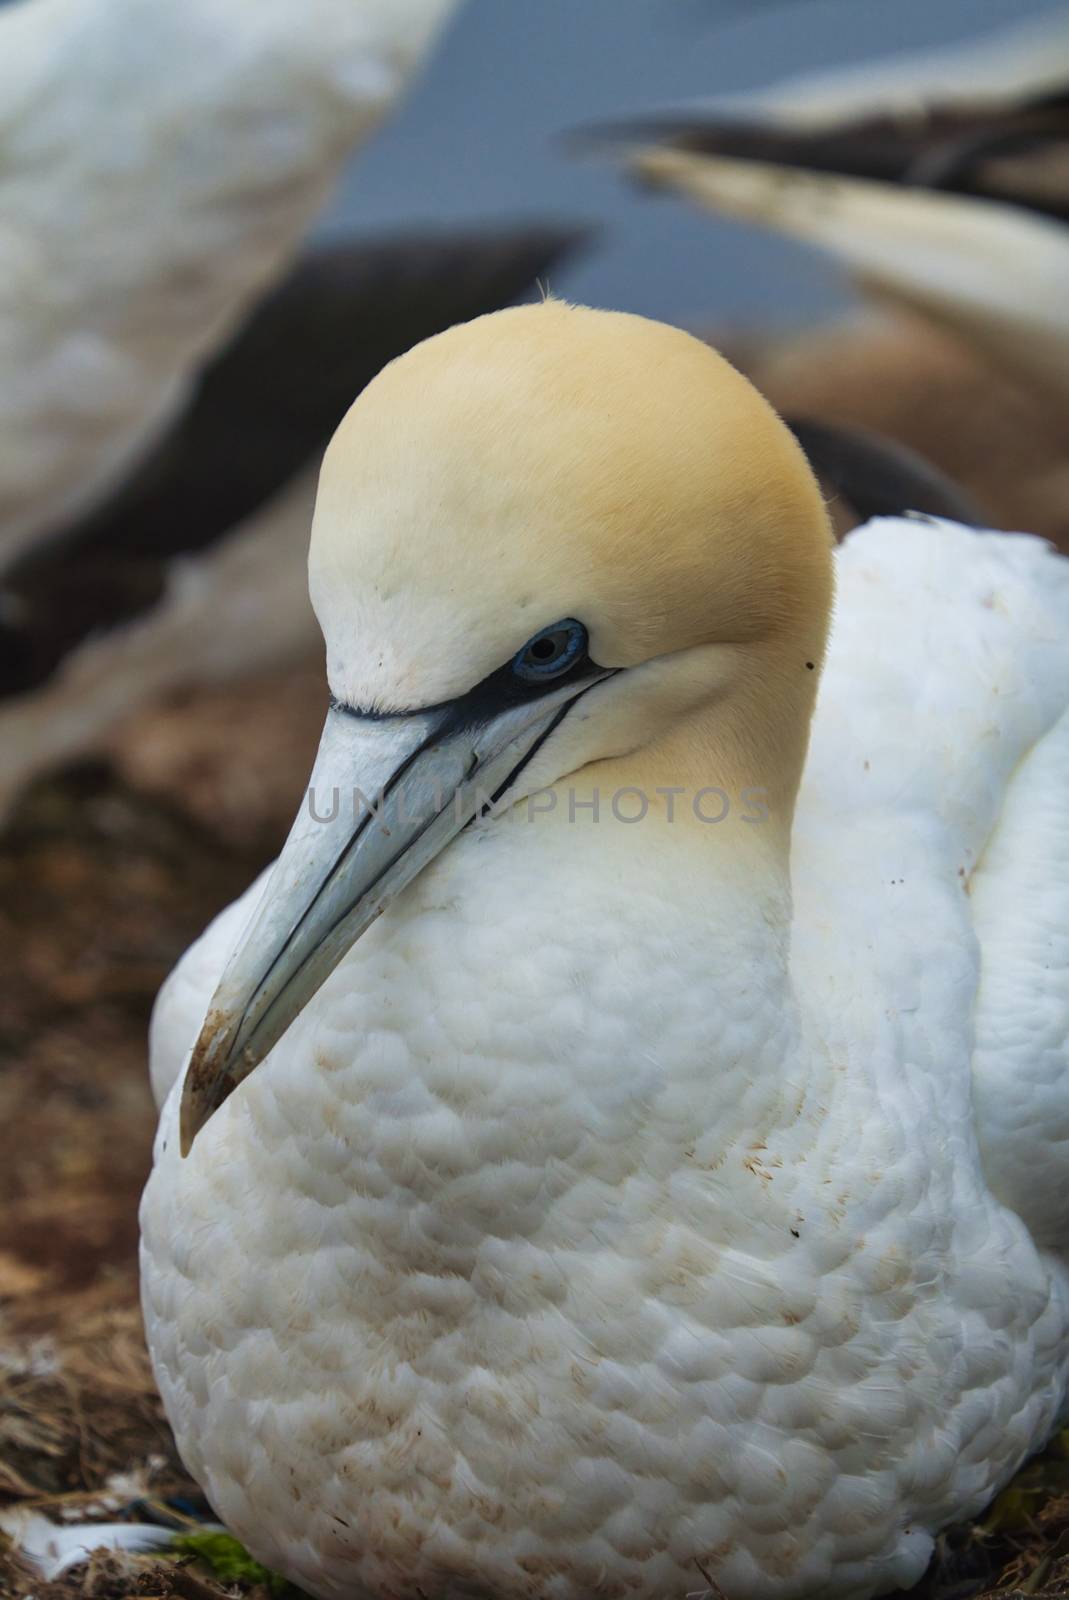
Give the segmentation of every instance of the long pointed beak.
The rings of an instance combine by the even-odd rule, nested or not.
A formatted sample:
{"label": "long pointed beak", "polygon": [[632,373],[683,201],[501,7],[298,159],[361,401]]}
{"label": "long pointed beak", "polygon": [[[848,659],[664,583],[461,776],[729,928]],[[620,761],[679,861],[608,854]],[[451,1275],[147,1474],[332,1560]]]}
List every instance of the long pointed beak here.
{"label": "long pointed beak", "polygon": [[198,1131],[231,1093],[265,1057],[359,937],[409,883],[487,804],[500,798],[575,701],[607,673],[501,709],[466,711],[463,703],[411,714],[370,718],[336,707],[329,710],[306,800],[276,864],[255,917],[233,953],[210,1004],[185,1077],[180,1111],[181,1153],[187,1154]]}

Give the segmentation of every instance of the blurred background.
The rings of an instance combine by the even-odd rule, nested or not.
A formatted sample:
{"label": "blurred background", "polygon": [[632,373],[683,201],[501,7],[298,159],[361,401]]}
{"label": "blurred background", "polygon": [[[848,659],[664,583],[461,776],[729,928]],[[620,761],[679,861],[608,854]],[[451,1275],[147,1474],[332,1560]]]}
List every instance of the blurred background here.
{"label": "blurred background", "polygon": [[542,0],[535,6],[474,0],[457,17],[403,109],[348,172],[321,226],[327,232],[421,220],[478,220],[500,215],[570,218],[605,229],[596,253],[552,273],[552,288],[564,297],[683,323],[789,325],[836,310],[852,296],[843,273],[814,251],[704,216],[672,200],[651,211],[648,199],[613,181],[611,169],[570,158],[561,135],[570,130],[686,100],[737,94],[797,75],[968,41],[989,30],[1068,10],[1063,0],[897,0],[892,6],[871,0]]}
{"label": "blurred background", "polygon": [[[203,1511],[174,1451],[146,1359],[137,1304],[137,1206],[156,1125],[145,1060],[152,1000],[184,948],[278,851],[305,786],[326,703],[321,644],[307,600],[304,568],[317,462],[340,415],[385,362],[447,325],[544,292],[673,321],[717,342],[794,425],[824,485],[838,534],[874,512],[918,508],[1069,542],[1069,4],[1035,0],[395,0],[0,0],[0,1600],[143,1593],[127,1569],[53,1568],[23,1557],[37,1518],[156,1522]],[[1034,1572],[1069,1531],[1069,1469],[1030,1466],[985,1532],[948,1540],[929,1597],[971,1596],[1004,1571]],[[688,106],[938,49],[950,54],[842,103],[825,94],[823,134],[773,120],[754,137],[777,171],[774,188],[715,160],[735,137]],[[1000,29],[1032,24],[1045,31],[1018,57],[998,43],[975,71],[966,54]],[[678,148],[635,120],[669,107],[685,132]],[[151,1594],[210,1600],[220,1588],[156,1578]],[[576,133],[627,123],[631,144],[576,143]]]}

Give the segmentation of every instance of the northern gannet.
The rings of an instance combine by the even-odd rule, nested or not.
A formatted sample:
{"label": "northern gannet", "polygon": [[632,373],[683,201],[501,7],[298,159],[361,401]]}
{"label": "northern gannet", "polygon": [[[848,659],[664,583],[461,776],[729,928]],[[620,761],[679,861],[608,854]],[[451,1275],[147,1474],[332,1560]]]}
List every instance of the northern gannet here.
{"label": "northern gannet", "polygon": [[122,479],[182,406],[196,371],[288,263],[346,160],[401,93],[453,10],[457,0],[161,0],[34,0],[0,10],[0,217],[0,565],[85,509]]}
{"label": "northern gannet", "polygon": [[[351,399],[387,361],[434,332],[515,301],[580,242],[580,230],[531,223],[462,230],[426,229],[312,247],[198,375],[188,402],[138,468],[88,513],[25,550],[0,576],[0,819],[27,782],[51,765],[98,749],[127,715],[168,695],[319,653],[319,635],[307,599],[306,553],[319,456]],[[283,372],[280,394],[271,384]]]}
{"label": "northern gannet", "polygon": [[784,232],[814,245],[842,261],[866,293],[888,305],[921,313],[967,340],[990,364],[1045,394],[1061,408],[1069,407],[1069,304],[1063,288],[1069,274],[1069,116],[1064,95],[1069,78],[1069,19],[1062,11],[960,50],[851,69],[720,102],[679,108],[667,117],[618,127],[630,168],[643,182],[678,190],[708,209]]}
{"label": "northern gannet", "polygon": [[657,1597],[706,1590],[737,1600],[876,1595],[919,1579],[940,1526],[978,1512],[1063,1416],[1069,1372],[1069,933],[1065,889],[1069,755],[1069,563],[1040,542],[922,520],[874,521],[833,552],[824,504],[797,444],[750,384],[698,339],[640,318],[549,303],[485,317],[426,342],[387,367],[358,398],[326,452],[308,566],[333,696],[308,796],[278,862],[210,927],[166,983],[152,1021],[152,1079],[163,1110],[142,1212],[143,1309],[155,1372],[183,1456],[223,1521],[261,1559],[320,1597]]}
{"label": "northern gannet", "polygon": [[847,267],[870,313],[756,349],[750,373],[780,409],[810,406],[814,420],[864,425],[918,451],[969,490],[984,515],[1002,528],[1028,527],[1069,545],[1066,497],[1069,480],[1069,302],[1062,286],[1069,280],[1069,20],[1061,12],[963,46],[818,74],[743,96],[681,106],[661,116],[633,120],[612,130],[633,173],[646,184],[679,192],[718,214],[783,232],[819,249]]}

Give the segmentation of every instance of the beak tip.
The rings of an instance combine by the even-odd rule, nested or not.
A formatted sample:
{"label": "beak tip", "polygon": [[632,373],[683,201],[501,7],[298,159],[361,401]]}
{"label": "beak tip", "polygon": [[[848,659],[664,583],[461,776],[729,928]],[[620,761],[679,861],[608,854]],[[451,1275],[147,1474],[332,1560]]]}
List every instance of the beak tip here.
{"label": "beak tip", "polygon": [[179,1132],[180,1152],[183,1159],[189,1155],[197,1135],[230,1089],[220,1094],[220,1087],[227,1082],[219,1072],[218,1061],[220,1039],[225,1036],[221,1029],[228,1019],[214,1006],[206,1018],[193,1048],[182,1086],[179,1116]]}
{"label": "beak tip", "polygon": [[182,1091],[179,1115],[179,1147],[182,1160],[188,1157],[198,1133],[206,1120],[200,1104],[200,1098],[190,1080],[188,1072]]}

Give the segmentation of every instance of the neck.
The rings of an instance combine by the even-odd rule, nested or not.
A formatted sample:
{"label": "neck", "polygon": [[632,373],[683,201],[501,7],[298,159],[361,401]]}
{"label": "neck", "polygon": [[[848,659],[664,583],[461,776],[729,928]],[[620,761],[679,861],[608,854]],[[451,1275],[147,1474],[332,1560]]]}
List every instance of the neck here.
{"label": "neck", "polygon": [[[672,1070],[695,1078],[695,1092],[718,1097],[716,1063],[735,1050],[726,1043],[741,991],[756,999],[746,1046],[755,1093],[767,1093],[770,1119],[780,1101],[780,1047],[767,1048],[795,1027],[788,966],[791,922],[790,832],[818,672],[777,673],[774,660],[755,660],[749,651],[744,670],[731,672],[728,687],[708,698],[636,751],[590,764],[554,785],[554,806],[544,814],[548,829],[516,829],[534,844],[544,836],[547,858],[536,868],[551,905],[569,901],[569,919],[596,918],[597,927],[624,929],[636,959],[634,1015],[664,1016],[667,994],[689,1009]],[[768,1082],[758,1090],[758,1063]],[[673,1048],[666,1032],[663,1051]]]}
{"label": "neck", "polygon": [[[509,907],[496,925],[495,946],[508,966],[545,963],[547,984],[537,1003],[538,1060],[569,1059],[569,1072],[591,1097],[657,1122],[659,1097],[687,1106],[679,1137],[701,1127],[707,1156],[726,1154],[744,1137],[770,1137],[797,1116],[797,1073],[784,1070],[799,1059],[800,1023],[790,978],[790,828],[818,675],[817,666],[793,673],[747,651],[745,662],[710,661],[708,674],[719,685],[673,721],[646,718],[647,725],[662,730],[636,750],[584,766],[514,806],[514,820],[489,821],[463,848],[479,849],[479,894]],[[579,1033],[553,1034],[557,1011],[584,1019]],[[499,873],[504,883],[523,882],[523,892],[487,890]],[[738,1073],[747,1090],[736,1095],[724,1076]],[[615,1043],[604,1058],[600,1044],[606,1029]],[[794,1083],[789,1105],[784,1085]]]}
{"label": "neck", "polygon": [[[530,886],[518,907],[516,928],[498,926],[496,942],[511,970],[514,949],[526,970],[544,965],[546,984],[534,1009],[535,1054],[540,1063],[563,1060],[592,1125],[606,1130],[606,1148],[629,1150],[642,1168],[656,1156],[675,1170],[689,1149],[704,1167],[739,1166],[758,1142],[774,1150],[782,1130],[795,1125],[799,1114],[801,1027],[789,971],[791,907],[786,829],[736,804],[723,816],[720,796],[706,794],[702,819],[694,814],[693,797],[715,787],[734,799],[735,777],[716,783],[704,767],[691,768],[668,761],[689,747],[672,736],[661,747],[662,760],[625,758],[586,769],[558,786],[557,802],[544,827],[518,822],[489,825],[502,853],[483,851],[482,867],[496,866]],[[511,977],[501,977],[504,991],[525,992]],[[682,796],[655,792],[688,785]]]}
{"label": "neck", "polygon": [[[703,1190],[711,1228],[727,1239],[747,1222],[735,1179],[748,1199],[755,1149],[775,1156],[821,1090],[802,1061],[802,1028],[788,970],[791,917],[787,832],[794,785],[760,759],[766,746],[742,735],[754,712],[744,694],[726,695],[640,752],[587,766],[544,790],[462,835],[411,887],[397,913],[368,932],[369,950],[384,941],[389,961],[415,961],[422,1018],[432,1018],[439,1043],[405,1060],[435,1097],[457,1095],[457,1059],[466,1061],[463,1084],[501,1151],[517,1150],[516,1172],[560,1150],[573,1152],[565,1162],[545,1161],[550,1175],[580,1168],[601,1180],[597,1226],[614,1227],[632,1179],[646,1190],[653,1174],[697,1167],[732,1174],[732,1184]],[[704,821],[693,811],[696,792],[716,787],[737,799],[749,782],[767,782],[782,815],[752,822],[740,802],[719,821],[717,797],[707,796]],[[494,1194],[493,1231],[529,1225],[530,1190],[506,1177]],[[442,1153],[437,1146],[411,1169],[434,1204]],[[437,1123],[425,1118],[406,1140],[438,1139]],[[472,1215],[472,1237],[482,1236],[482,1213]],[[657,793],[689,785],[690,794]]]}
{"label": "neck", "polygon": [[790,840],[796,797],[805,760],[819,671],[819,648],[748,647],[726,663],[722,650],[710,664],[718,687],[708,691],[683,714],[672,719],[654,715],[649,740],[630,752],[590,764],[564,782],[572,791],[610,795],[624,789],[638,790],[647,802],[651,817],[669,822],[688,833],[688,849],[713,854],[726,866],[736,857],[751,876],[763,860],[765,873],[788,883]]}

